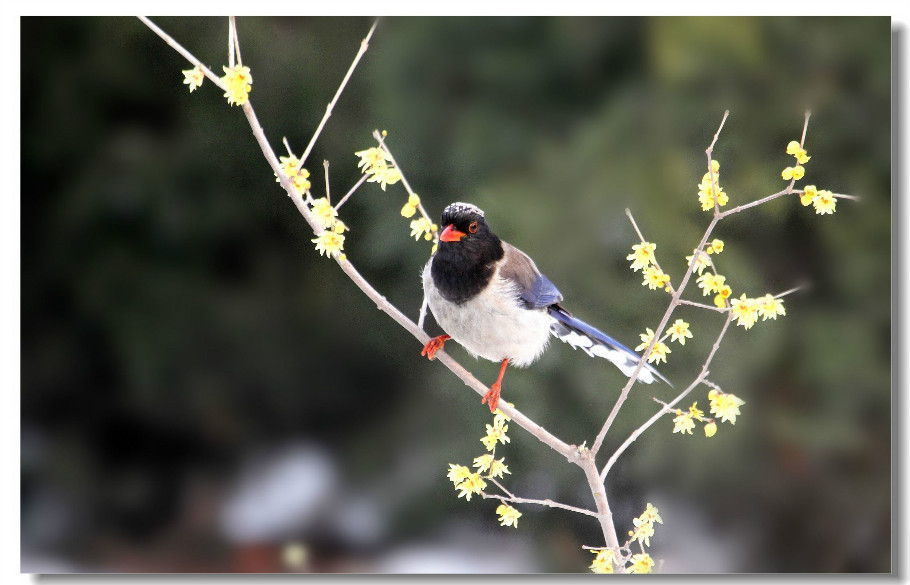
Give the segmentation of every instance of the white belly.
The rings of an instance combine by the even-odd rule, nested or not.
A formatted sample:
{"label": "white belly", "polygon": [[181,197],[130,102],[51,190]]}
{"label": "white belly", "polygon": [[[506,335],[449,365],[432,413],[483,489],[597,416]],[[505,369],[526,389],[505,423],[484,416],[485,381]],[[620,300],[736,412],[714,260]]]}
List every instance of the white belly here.
{"label": "white belly", "polygon": [[542,309],[527,310],[521,307],[514,290],[497,273],[493,277],[492,286],[474,298],[460,305],[456,305],[444,299],[432,285],[429,262],[423,271],[423,285],[429,307],[434,317],[443,330],[475,357],[479,357],[498,362],[508,358],[513,366],[524,367],[536,360],[549,342],[551,317]]}

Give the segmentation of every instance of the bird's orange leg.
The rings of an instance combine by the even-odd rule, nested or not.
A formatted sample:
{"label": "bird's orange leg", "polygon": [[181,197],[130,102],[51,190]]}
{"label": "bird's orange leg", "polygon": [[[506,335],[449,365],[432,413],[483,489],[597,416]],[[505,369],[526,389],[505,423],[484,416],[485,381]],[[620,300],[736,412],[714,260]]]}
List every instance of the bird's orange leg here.
{"label": "bird's orange leg", "polygon": [[443,348],[445,341],[451,338],[448,334],[444,334],[431,339],[427,343],[421,351],[421,356],[426,355],[428,359],[433,360],[435,356],[435,353]]}
{"label": "bird's orange leg", "polygon": [[482,404],[489,402],[489,406],[491,413],[496,411],[501,392],[501,386],[504,373],[508,364],[508,359],[504,359],[502,363],[497,381],[493,384],[488,392],[484,396],[482,400]]}

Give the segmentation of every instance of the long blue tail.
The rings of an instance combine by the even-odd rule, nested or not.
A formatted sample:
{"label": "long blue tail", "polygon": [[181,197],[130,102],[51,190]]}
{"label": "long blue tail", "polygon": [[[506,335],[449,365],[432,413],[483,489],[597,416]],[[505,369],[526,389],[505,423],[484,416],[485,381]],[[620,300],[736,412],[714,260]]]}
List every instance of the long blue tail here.
{"label": "long blue tail", "polygon": [[[576,348],[580,348],[589,355],[605,358],[614,364],[627,376],[631,376],[641,358],[637,353],[622,344],[594,327],[570,315],[563,309],[555,305],[548,306],[548,312],[554,320],[551,325],[551,332],[562,341]],[[668,380],[649,364],[645,364],[638,376],[639,381],[650,384],[659,379],[672,386]]]}

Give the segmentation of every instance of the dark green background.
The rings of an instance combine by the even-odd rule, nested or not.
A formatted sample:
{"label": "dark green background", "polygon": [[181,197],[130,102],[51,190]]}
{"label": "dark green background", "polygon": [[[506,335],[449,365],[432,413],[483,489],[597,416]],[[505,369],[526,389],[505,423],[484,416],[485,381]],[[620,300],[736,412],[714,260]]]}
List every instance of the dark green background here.
{"label": "dark green background", "polygon": [[[180,71],[191,66],[135,18],[23,18],[22,37],[22,554],[24,571],[280,571],[284,543],[305,542],[313,571],[414,571],[403,559],[412,550],[422,571],[586,571],[592,556],[580,546],[603,544],[595,520],[558,510],[523,506],[519,529],[497,527],[494,501],[458,500],[445,476],[449,462],[471,464],[490,414],[456,377],[418,355],[420,346],[364,298],[331,261],[316,256],[308,227],[276,183],[242,116],[210,82],[190,95]],[[786,299],[787,317],[730,331],[711,369],[711,380],[747,401],[735,426],[722,424],[715,438],[673,436],[669,417],[636,441],[611,472],[607,487],[620,531],[651,501],[663,515],[650,551],[667,572],[888,572],[891,566],[890,21],[886,18],[586,18],[392,18],[383,20],[308,162],[316,194],[324,192],[322,161],[328,159],[334,200],[358,180],[355,152],[371,145],[373,129],[389,130],[388,145],[434,218],[452,200],[476,202],[500,236],[528,252],[563,293],[569,310],[634,347],[643,328],[656,326],[669,297],[643,287],[624,259],[637,238],[623,211],[628,207],[676,283],[709,218],[696,203],[707,147],[726,108],[731,112],[715,151],[731,207],[779,191],[787,141],[799,138],[805,109],[811,107],[806,184],[863,197],[860,203],[839,200],[834,216],[819,216],[788,198],[724,220],[714,234],[727,243],[718,265],[737,295],[779,292],[806,282],[811,287]],[[276,152],[283,136],[301,153],[371,24],[368,18],[241,18],[238,24],[243,57],[254,78],[251,100]],[[242,467],[296,446],[329,462],[337,479],[318,516],[279,536],[240,543],[227,538],[217,519]],[[613,367],[559,344],[530,369],[507,372],[503,396],[568,443],[592,442],[624,381]],[[409,240],[403,187],[368,184],[342,209],[348,257],[383,294],[415,319],[421,300],[419,274],[430,246]],[[515,426],[510,444],[497,450],[513,471],[506,484],[518,495],[593,507],[582,473]],[[156,22],[218,73],[226,62],[226,18],[154,18]],[[683,308],[695,336],[660,369],[681,389],[696,375],[722,322],[721,315]],[[622,412],[603,450],[608,454],[673,391],[664,386],[640,387]],[[454,345],[450,352],[485,382],[495,379],[497,365],[474,361]],[[706,388],[691,397],[707,410]]]}

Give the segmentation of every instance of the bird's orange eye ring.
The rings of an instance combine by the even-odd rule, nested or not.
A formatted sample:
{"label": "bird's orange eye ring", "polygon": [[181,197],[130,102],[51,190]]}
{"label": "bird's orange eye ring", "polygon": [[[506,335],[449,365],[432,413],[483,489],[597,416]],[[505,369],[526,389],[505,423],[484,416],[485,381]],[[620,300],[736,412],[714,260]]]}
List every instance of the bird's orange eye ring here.
{"label": "bird's orange eye ring", "polygon": [[476,233],[478,226],[477,222],[476,221],[471,223],[468,227],[468,231],[473,234],[474,233]]}

